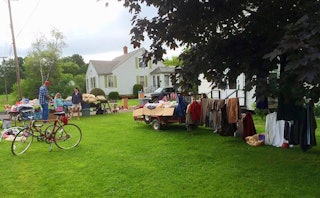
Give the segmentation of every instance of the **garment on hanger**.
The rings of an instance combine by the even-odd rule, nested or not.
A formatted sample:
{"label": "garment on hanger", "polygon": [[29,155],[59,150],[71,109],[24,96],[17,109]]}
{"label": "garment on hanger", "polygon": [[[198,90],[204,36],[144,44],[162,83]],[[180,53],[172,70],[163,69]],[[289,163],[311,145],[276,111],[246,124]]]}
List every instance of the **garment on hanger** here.
{"label": "garment on hanger", "polygon": [[193,121],[200,121],[201,113],[201,104],[195,100],[193,100],[190,105],[189,110],[191,114],[191,117]]}
{"label": "garment on hanger", "polygon": [[190,104],[189,104],[186,109],[186,115],[185,122],[186,126],[191,125],[189,124],[194,124],[194,123],[191,116],[190,109]]}
{"label": "garment on hanger", "polygon": [[217,131],[219,135],[228,136],[234,136],[234,133],[237,129],[237,124],[235,123],[229,123],[228,121],[227,108],[225,103],[221,109],[221,129]]}
{"label": "garment on hanger", "polygon": [[269,113],[266,117],[266,124],[265,139],[265,143],[266,145],[270,145],[278,147],[281,147],[284,141],[284,129],[285,121],[283,120],[277,120],[277,112],[272,112],[274,113]]}
{"label": "garment on hanger", "polygon": [[246,137],[249,136],[254,136],[252,135],[256,134],[256,130],[252,117],[251,113],[247,112],[243,118],[242,121],[242,125],[243,123],[242,128],[243,126],[242,136],[243,140],[246,140]]}
{"label": "garment on hanger", "polygon": [[239,119],[241,119],[240,107],[238,98],[229,98],[231,99],[227,99],[227,111],[228,123],[237,123]]}
{"label": "garment on hanger", "polygon": [[207,126],[208,121],[207,120],[209,116],[209,109],[208,111],[209,101],[211,99],[206,98],[202,98],[200,102],[201,106],[201,110],[200,125],[204,125],[205,123]]}
{"label": "garment on hanger", "polygon": [[307,103],[305,108],[304,117],[303,121],[301,122],[300,139],[300,147],[304,152],[310,149],[314,146],[316,146],[316,142],[315,131],[317,127],[316,121],[313,109],[315,107],[314,106],[313,102],[308,102],[310,103]]}
{"label": "garment on hanger", "polygon": [[175,109],[174,111],[174,115],[178,117],[184,117],[186,114],[187,105],[188,105],[186,101],[184,99],[182,95],[178,95],[177,101],[178,99],[178,104]]}
{"label": "garment on hanger", "polygon": [[211,111],[212,113],[212,119],[214,127],[214,132],[216,132],[221,129],[221,110],[222,108],[225,104],[225,100],[221,99],[214,99],[212,103]]}

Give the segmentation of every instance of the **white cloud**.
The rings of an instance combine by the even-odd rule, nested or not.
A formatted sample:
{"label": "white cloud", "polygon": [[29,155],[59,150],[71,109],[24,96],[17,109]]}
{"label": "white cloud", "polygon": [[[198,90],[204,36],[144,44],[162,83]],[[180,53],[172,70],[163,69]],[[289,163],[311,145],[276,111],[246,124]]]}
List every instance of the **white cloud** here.
{"label": "white cloud", "polygon": [[[18,56],[24,57],[31,47],[31,43],[41,34],[48,34],[52,28],[56,28],[64,34],[67,47],[63,49],[63,56],[68,56],[74,54],[79,54],[84,57],[86,61],[93,59],[102,59],[109,60],[122,54],[122,46],[129,46],[129,51],[133,50],[130,44],[130,37],[129,32],[131,28],[131,14],[129,14],[127,9],[123,7],[121,2],[115,1],[109,1],[109,6],[105,7],[105,1],[87,0],[21,0],[15,1],[11,0],[12,15]],[[13,55],[11,34],[7,0],[2,0],[0,7],[0,56],[12,57]],[[148,10],[148,15],[154,14],[152,10]],[[169,52],[168,57],[176,54]],[[143,47],[148,48],[148,46]]]}

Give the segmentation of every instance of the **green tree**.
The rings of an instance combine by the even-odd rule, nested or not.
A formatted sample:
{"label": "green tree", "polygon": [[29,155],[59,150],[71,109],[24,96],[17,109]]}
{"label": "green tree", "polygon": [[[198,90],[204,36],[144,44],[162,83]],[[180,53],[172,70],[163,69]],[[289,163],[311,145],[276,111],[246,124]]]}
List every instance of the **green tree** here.
{"label": "green tree", "polygon": [[[290,98],[295,97],[293,94],[296,92],[297,87],[300,87],[304,94],[316,101],[320,98],[319,84],[320,82],[320,31],[319,27],[320,21],[320,14],[319,10],[320,6],[320,2],[309,2],[306,7],[305,12],[301,18],[297,22],[289,24],[286,28],[286,31],[283,37],[278,43],[277,48],[265,56],[265,57],[277,63],[281,63],[282,78],[280,82],[282,86],[281,92]],[[291,86],[285,86],[286,82],[290,82]],[[297,82],[304,82],[302,84]],[[297,86],[293,86],[295,83]]]}
{"label": "green tree", "polygon": [[163,63],[167,66],[182,66],[183,64],[183,63],[179,58],[174,56],[175,57],[171,57],[171,59],[168,58],[164,59]]}
{"label": "green tree", "polygon": [[25,69],[26,83],[23,92],[24,97],[34,98],[38,98],[38,91],[39,87],[43,84],[45,80],[50,80],[52,85],[50,89],[55,91],[54,87],[58,85],[62,74],[62,67],[59,63],[59,59],[62,53],[62,49],[65,45],[64,41],[64,37],[62,33],[55,29],[53,29],[49,39],[44,36],[37,38],[35,42],[32,44],[32,48],[25,59],[24,65]]}
{"label": "green tree", "polygon": [[61,93],[62,97],[62,98],[66,98],[72,94],[74,86],[74,83],[72,79],[73,79],[73,75],[68,73],[62,73],[59,79],[60,80],[56,82],[58,83],[54,85],[49,88],[49,92],[53,95],[58,92]]}
{"label": "green tree", "polygon": [[[149,51],[143,56],[149,60],[153,57],[157,60],[161,60],[166,51],[164,46],[174,49],[180,46],[188,48],[178,57],[184,62],[178,75],[182,78],[181,85],[187,89],[200,83],[198,79],[199,74],[203,73],[206,79],[221,87],[226,85],[228,81],[234,81],[239,74],[244,73],[249,82],[246,87],[256,86],[257,95],[264,97],[269,94],[277,94],[268,85],[268,78],[269,72],[277,69],[280,64],[283,72],[290,73],[293,69],[300,70],[300,76],[310,76],[308,69],[319,60],[314,55],[314,61],[307,65],[308,70],[303,64],[293,64],[294,59],[287,58],[295,54],[297,59],[302,63],[305,57],[299,55],[298,42],[291,42],[293,50],[281,51],[272,62],[263,57],[267,54],[278,48],[280,43],[285,40],[286,34],[292,30],[296,29],[292,35],[303,33],[303,28],[297,29],[296,23],[307,14],[317,13],[320,9],[318,0],[302,1],[295,0],[289,1],[264,1],[260,0],[254,1],[250,0],[228,1],[224,0],[192,1],[169,0],[164,1],[152,0],[147,1],[141,0],[117,0],[124,2],[124,6],[133,14],[131,34],[131,42],[134,47],[140,47],[146,36],[152,41]],[[299,98],[307,93],[301,85],[305,82],[314,86],[312,92],[319,92],[317,84],[309,78],[290,78],[295,80],[300,89]],[[157,9],[157,16],[150,18],[140,16],[144,7],[141,5],[151,6]],[[303,20],[309,28],[307,32],[318,32],[318,25],[310,26],[311,21]],[[319,53],[319,41],[313,37],[307,40],[315,41],[315,54]],[[319,70],[313,70],[315,77],[319,74]],[[305,54],[311,55],[310,51],[304,50]],[[284,83],[291,84],[286,80],[279,79]],[[314,19],[319,19],[318,13]],[[281,90],[287,86],[280,86]],[[282,79],[286,76],[281,75]]]}
{"label": "green tree", "polygon": [[79,65],[75,64],[77,63],[71,62],[62,62],[60,63],[62,67],[63,73],[69,73],[73,75],[77,75],[78,74],[80,69]]}
{"label": "green tree", "polygon": [[69,70],[64,72],[69,72],[75,74],[73,75],[81,74],[85,74],[87,70],[88,66],[89,65],[85,63],[83,57],[81,55],[75,54],[74,55],[62,58],[61,61],[65,63],[69,63],[70,65],[70,62],[79,67],[75,68],[64,68],[65,71],[65,69]]}
{"label": "green tree", "polygon": [[[1,78],[0,79],[0,84],[4,86],[0,86],[0,93],[6,94],[5,93],[5,89],[7,89],[7,93],[11,93],[13,89],[13,85],[16,83],[17,83],[16,73],[16,69],[15,64],[13,59],[9,59],[1,63],[0,74]],[[19,60],[23,59],[19,57]]]}
{"label": "green tree", "polygon": [[79,74],[75,76],[74,75],[74,80],[75,86],[77,86],[79,88],[80,92],[85,93],[86,93],[86,87],[85,74]]}

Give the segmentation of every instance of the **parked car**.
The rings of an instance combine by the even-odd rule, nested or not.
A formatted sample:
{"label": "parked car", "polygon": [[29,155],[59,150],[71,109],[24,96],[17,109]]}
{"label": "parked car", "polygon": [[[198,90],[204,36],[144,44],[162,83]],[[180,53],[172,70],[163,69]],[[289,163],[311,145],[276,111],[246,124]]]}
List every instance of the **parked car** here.
{"label": "parked car", "polygon": [[171,93],[175,93],[175,89],[172,87],[161,87],[157,89],[152,93],[151,94],[151,100],[153,101],[158,99],[162,99],[165,96],[167,96],[171,94]]}

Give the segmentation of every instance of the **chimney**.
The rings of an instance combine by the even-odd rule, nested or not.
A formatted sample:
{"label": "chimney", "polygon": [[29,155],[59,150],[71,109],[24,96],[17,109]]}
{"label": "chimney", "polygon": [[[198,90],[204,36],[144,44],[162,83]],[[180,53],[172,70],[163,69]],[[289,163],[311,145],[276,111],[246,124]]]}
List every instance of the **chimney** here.
{"label": "chimney", "polygon": [[124,46],[123,49],[123,53],[126,54],[128,53],[128,49],[127,46]]}

